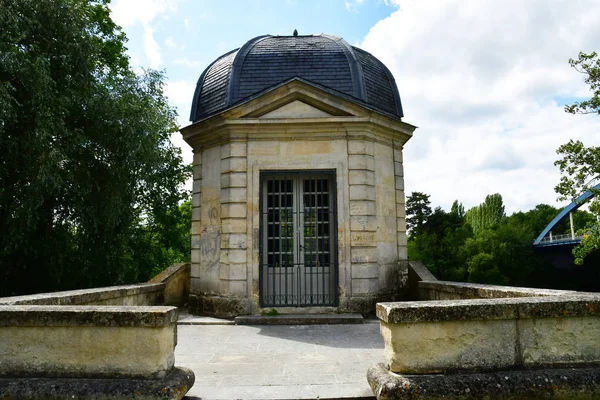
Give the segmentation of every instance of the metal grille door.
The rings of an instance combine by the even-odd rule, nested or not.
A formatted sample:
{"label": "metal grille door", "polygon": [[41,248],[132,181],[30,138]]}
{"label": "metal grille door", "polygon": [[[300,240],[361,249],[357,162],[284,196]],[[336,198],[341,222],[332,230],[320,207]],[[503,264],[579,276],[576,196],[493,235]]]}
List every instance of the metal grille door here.
{"label": "metal grille door", "polygon": [[336,214],[335,203],[334,172],[311,173],[301,172],[286,172],[284,173],[262,173],[261,178],[261,301],[262,307],[275,306],[335,306],[337,301],[337,273],[335,237]]}

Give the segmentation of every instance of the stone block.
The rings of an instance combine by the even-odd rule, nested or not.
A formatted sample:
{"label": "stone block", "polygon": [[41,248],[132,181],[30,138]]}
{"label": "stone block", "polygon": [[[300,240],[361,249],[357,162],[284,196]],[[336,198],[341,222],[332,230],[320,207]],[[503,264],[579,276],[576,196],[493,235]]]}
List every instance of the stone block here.
{"label": "stone block", "polygon": [[280,151],[280,142],[269,142],[259,141],[257,142],[248,142],[248,154],[255,156],[274,156],[279,155]]}
{"label": "stone block", "polygon": [[349,170],[349,185],[366,185],[375,186],[375,175],[374,171],[362,170]]}
{"label": "stone block", "polygon": [[350,215],[363,216],[375,216],[377,213],[376,202],[371,200],[354,200],[350,202]]}
{"label": "stone block", "polygon": [[190,273],[191,279],[195,279],[197,278],[199,279],[201,275],[200,269],[200,265],[201,264],[192,262],[191,264],[191,268]]}
{"label": "stone block", "polygon": [[374,186],[368,185],[351,185],[349,188],[349,197],[350,201],[359,201],[364,200],[375,201],[376,197],[376,191]]}
{"label": "stone block", "polygon": [[348,166],[349,170],[355,169],[358,170],[366,170],[375,171],[375,162],[373,156],[363,155],[348,155]]}
{"label": "stone block", "polygon": [[246,255],[247,253],[245,249],[222,249],[220,253],[220,262],[225,264],[234,263],[246,263]]}
{"label": "stone block", "polygon": [[369,246],[376,247],[378,243],[377,238],[377,232],[361,231],[352,231],[350,237],[352,247],[360,247]]}
{"label": "stone block", "polygon": [[406,220],[403,218],[398,218],[396,219],[397,223],[397,231],[400,232],[406,232]]}
{"label": "stone block", "polygon": [[221,204],[232,203],[246,203],[247,197],[247,189],[244,187],[237,187],[235,188],[231,188],[221,189]]}
{"label": "stone block", "polygon": [[247,249],[247,234],[243,233],[233,234],[222,233],[221,236],[220,249]]}
{"label": "stone block", "polygon": [[234,296],[244,297],[248,296],[247,287],[247,281],[245,280],[232,280],[228,282],[229,284],[229,294],[233,295]]}
{"label": "stone block", "polygon": [[247,183],[247,172],[242,172],[240,173],[227,173],[221,175],[221,188],[242,188],[246,187]]}
{"label": "stone block", "polygon": [[399,218],[405,218],[406,214],[405,205],[404,203],[397,203],[396,206],[396,216]]}
{"label": "stone block", "polygon": [[[202,280],[199,276],[201,275],[196,275],[198,276],[193,276],[191,277],[190,286],[190,293],[199,293],[203,292],[203,289]],[[192,264],[192,267],[194,267],[194,264]],[[200,268],[199,264],[197,267]]]}
{"label": "stone block", "polygon": [[405,205],[405,194],[403,190],[396,190],[396,194],[395,199],[396,197],[396,203],[399,204]]}
{"label": "stone block", "polygon": [[247,172],[247,161],[246,157],[232,157],[221,160],[221,173],[238,172]]}
{"label": "stone block", "polygon": [[352,279],[352,295],[373,295],[373,293],[377,293],[379,289],[379,279],[375,278],[366,278],[364,279]]}
{"label": "stone block", "polygon": [[247,214],[247,206],[245,202],[243,203],[227,203],[221,205],[221,218],[246,218]]}
{"label": "stone block", "polygon": [[198,179],[193,181],[192,193],[199,193],[201,192],[202,184],[202,180],[200,179]]}
{"label": "stone block", "polygon": [[201,207],[201,194],[199,191],[198,193],[194,193],[192,196],[192,207]]}
{"label": "stone block", "polygon": [[177,313],[175,307],[141,307],[63,306],[0,306],[0,370],[4,376],[33,376],[85,378],[108,378],[112,377],[158,379],[165,377],[174,365],[174,349],[176,342],[176,327]]}
{"label": "stone block", "polygon": [[401,162],[396,162],[394,163],[395,167],[395,175],[398,176],[402,177],[404,176],[404,172],[403,165]]}
{"label": "stone block", "polygon": [[226,280],[230,281],[235,280],[246,280],[247,276],[247,266],[244,262],[244,264],[220,264],[219,276],[221,280]]}
{"label": "stone block", "polygon": [[378,227],[378,222],[376,216],[350,216],[350,227],[351,231],[369,231],[373,232],[377,231]]}
{"label": "stone block", "polygon": [[399,190],[404,191],[405,188],[404,183],[404,178],[400,176],[395,176],[395,186],[396,190]]}
{"label": "stone block", "polygon": [[397,247],[398,253],[398,259],[401,260],[408,260],[407,246],[405,245],[400,245]]}
{"label": "stone block", "polygon": [[193,179],[196,180],[201,180],[202,178],[202,166],[201,164],[193,167]]}
{"label": "stone block", "polygon": [[231,142],[221,146],[221,158],[223,159],[231,157],[247,157],[247,142]]}
{"label": "stone block", "polygon": [[200,248],[201,242],[201,235],[197,234],[196,235],[192,234],[191,237],[191,248],[194,249]]}
{"label": "stone block", "polygon": [[402,232],[401,231],[397,232],[397,243],[402,244],[407,243],[407,236],[406,232]]}
{"label": "stone block", "polygon": [[595,399],[600,397],[600,368],[568,368],[526,369],[508,370],[479,373],[461,373],[442,375],[438,374],[424,375],[403,375],[390,372],[384,364],[377,364],[368,370],[367,379],[378,400],[423,399],[470,400],[490,399],[501,400],[528,399],[551,399],[558,400]]}
{"label": "stone block", "polygon": [[202,231],[202,229],[200,221],[192,221],[191,226],[191,231],[192,235],[200,235]]}
{"label": "stone block", "polygon": [[348,155],[354,154],[363,155],[374,155],[374,146],[373,142],[362,140],[348,140]]}
{"label": "stone block", "polygon": [[524,365],[533,367],[543,365],[583,365],[600,363],[600,344],[597,339],[600,335],[600,317],[565,317],[563,318],[547,318],[521,319],[517,320],[519,336],[519,346]]}
{"label": "stone block", "polygon": [[192,221],[200,221],[201,215],[201,208],[199,207],[192,207]]}
{"label": "stone block", "polygon": [[378,247],[351,247],[351,257],[352,263],[368,263],[377,262],[378,256]]}
{"label": "stone block", "polygon": [[455,321],[409,323],[388,323],[381,321],[381,332],[385,345],[384,355],[387,365],[392,372],[410,374],[433,374],[456,370],[470,370],[474,369],[487,370],[507,368],[515,365],[517,358],[515,344],[517,337],[516,324],[514,320],[459,320]]}
{"label": "stone block", "polygon": [[201,256],[201,252],[200,249],[192,249],[191,252],[191,262],[196,264],[200,263]]}
{"label": "stone block", "polygon": [[202,153],[200,150],[199,152],[195,152],[193,156],[193,166],[202,165]]}
{"label": "stone block", "polygon": [[247,233],[247,223],[246,219],[236,218],[222,218],[222,233]]}
{"label": "stone block", "polygon": [[403,163],[403,152],[401,148],[394,148],[394,161],[397,162]]}
{"label": "stone block", "polygon": [[72,399],[105,400],[139,399],[154,400],[181,400],[193,385],[195,380],[194,373],[189,369],[175,366],[163,379],[126,378],[24,378],[18,377],[0,378],[0,391],[6,399],[34,400],[45,399]]}
{"label": "stone block", "polygon": [[352,279],[379,279],[379,267],[377,263],[362,263],[358,264],[354,263],[351,266],[352,272],[351,270]]}

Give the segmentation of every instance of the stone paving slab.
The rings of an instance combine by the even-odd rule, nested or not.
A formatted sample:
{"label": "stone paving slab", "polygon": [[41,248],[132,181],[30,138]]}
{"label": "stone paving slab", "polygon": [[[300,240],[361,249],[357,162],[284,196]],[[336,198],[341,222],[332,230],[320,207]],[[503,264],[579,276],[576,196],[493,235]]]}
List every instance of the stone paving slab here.
{"label": "stone paving slab", "polygon": [[234,321],[230,320],[211,317],[205,316],[197,316],[186,314],[180,314],[178,321],[178,325],[235,325]]}
{"label": "stone paving slab", "polygon": [[323,324],[361,324],[364,322],[361,314],[353,313],[348,313],[346,314],[294,314],[270,316],[264,315],[249,315],[239,316],[235,318],[235,323],[238,325],[300,325]]}
{"label": "stone paving slab", "polygon": [[264,325],[258,326],[232,325],[182,325],[178,327],[178,344],[176,348],[176,364],[192,369],[196,376],[196,382],[188,393],[189,398],[216,399],[331,399],[374,398],[366,378],[367,369],[383,361],[383,342],[379,333],[379,323],[375,320],[365,320],[365,324],[347,325]]}

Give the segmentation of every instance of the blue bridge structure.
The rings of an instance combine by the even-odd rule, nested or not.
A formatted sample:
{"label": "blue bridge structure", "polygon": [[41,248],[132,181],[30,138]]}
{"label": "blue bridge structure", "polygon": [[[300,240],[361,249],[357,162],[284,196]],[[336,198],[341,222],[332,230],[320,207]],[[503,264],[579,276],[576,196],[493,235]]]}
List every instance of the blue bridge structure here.
{"label": "blue bridge structure", "polygon": [[[542,247],[568,245],[573,245],[579,243],[583,236],[577,235],[574,229],[573,218],[573,212],[582,206],[588,201],[595,196],[596,193],[600,192],[600,177],[598,177],[589,182],[587,186],[591,188],[581,194],[572,202],[564,208],[560,212],[546,227],[534,241],[533,246],[537,248]],[[569,217],[570,227],[570,233],[557,235],[553,235],[552,229],[566,218],[568,216]]]}

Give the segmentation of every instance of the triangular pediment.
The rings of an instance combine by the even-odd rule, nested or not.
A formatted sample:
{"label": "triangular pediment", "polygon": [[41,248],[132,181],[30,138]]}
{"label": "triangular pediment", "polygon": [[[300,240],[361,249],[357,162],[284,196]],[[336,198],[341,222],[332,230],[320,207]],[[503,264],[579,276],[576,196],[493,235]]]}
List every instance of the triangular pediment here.
{"label": "triangular pediment", "polygon": [[261,94],[252,99],[237,106],[222,114],[224,118],[281,119],[305,119],[339,117],[354,117],[367,115],[369,111],[358,105],[348,100],[298,79],[294,79]]}
{"label": "triangular pediment", "polygon": [[286,118],[290,119],[295,118],[315,118],[330,117],[333,115],[299,100],[295,100],[282,106],[259,117],[260,118]]}

